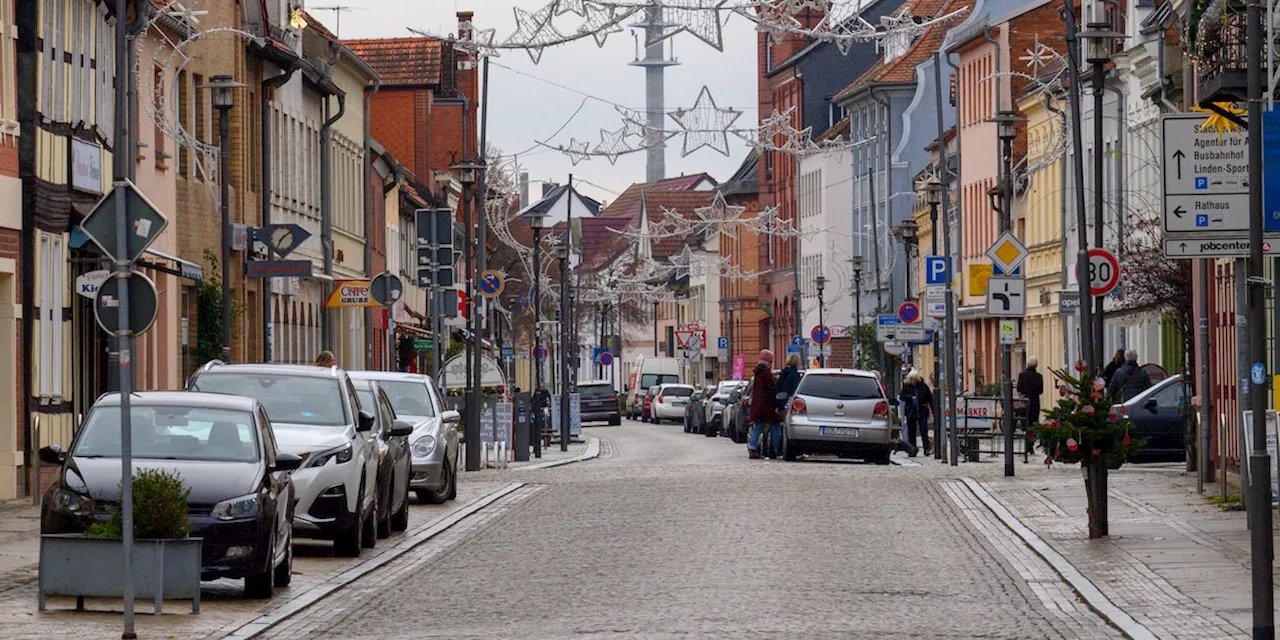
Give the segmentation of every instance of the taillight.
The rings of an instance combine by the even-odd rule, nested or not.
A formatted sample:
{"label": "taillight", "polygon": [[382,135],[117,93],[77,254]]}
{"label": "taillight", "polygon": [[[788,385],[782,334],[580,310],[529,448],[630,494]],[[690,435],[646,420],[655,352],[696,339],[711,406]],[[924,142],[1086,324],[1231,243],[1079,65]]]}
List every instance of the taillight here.
{"label": "taillight", "polygon": [[874,414],[877,416],[887,416],[889,410],[888,403],[881,401],[876,404],[874,410]]}
{"label": "taillight", "polygon": [[807,414],[807,407],[803,398],[797,397],[792,400],[791,407],[793,413],[800,414]]}
{"label": "taillight", "polygon": [[664,401],[664,395],[660,394],[661,395],[657,396],[657,402],[659,403],[663,403]]}
{"label": "taillight", "polygon": [[617,403],[618,399],[616,395],[606,396],[606,402]]}
{"label": "taillight", "polygon": [[751,402],[750,398],[743,399],[743,403],[744,407],[750,407]]}
{"label": "taillight", "polygon": [[1111,409],[1115,412],[1117,416],[1124,417],[1127,413],[1127,407],[1121,404],[1113,405]]}

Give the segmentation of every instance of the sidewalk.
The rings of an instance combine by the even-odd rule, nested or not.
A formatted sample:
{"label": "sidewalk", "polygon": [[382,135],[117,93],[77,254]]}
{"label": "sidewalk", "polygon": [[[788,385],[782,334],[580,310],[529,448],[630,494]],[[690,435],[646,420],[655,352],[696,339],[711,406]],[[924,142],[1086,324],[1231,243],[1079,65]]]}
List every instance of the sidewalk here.
{"label": "sidewalk", "polygon": [[29,499],[0,502],[0,575],[38,563],[39,549],[40,512],[38,507],[32,505]]}
{"label": "sidewalk", "polygon": [[1019,521],[1046,542],[1097,587],[1106,598],[1159,638],[1249,638],[1251,626],[1249,539],[1245,512],[1227,512],[1205,500],[1221,491],[1216,485],[1207,485],[1205,497],[1195,493],[1195,476],[1182,473],[1182,465],[1126,466],[1109,474],[1109,539],[1089,541],[1087,534],[1086,501],[1082,476],[1078,466],[1056,465],[1050,469],[1029,470],[1016,479],[987,480],[978,483]]}

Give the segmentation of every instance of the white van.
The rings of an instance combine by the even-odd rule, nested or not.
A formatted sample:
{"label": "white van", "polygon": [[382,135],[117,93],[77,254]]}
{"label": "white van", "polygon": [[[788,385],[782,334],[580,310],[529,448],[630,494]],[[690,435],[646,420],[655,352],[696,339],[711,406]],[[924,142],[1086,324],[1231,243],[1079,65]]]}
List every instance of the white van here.
{"label": "white van", "polygon": [[670,357],[648,356],[638,356],[632,374],[631,386],[628,392],[628,405],[627,414],[630,419],[640,419],[641,404],[645,390],[656,385],[681,382],[681,368],[677,359]]}

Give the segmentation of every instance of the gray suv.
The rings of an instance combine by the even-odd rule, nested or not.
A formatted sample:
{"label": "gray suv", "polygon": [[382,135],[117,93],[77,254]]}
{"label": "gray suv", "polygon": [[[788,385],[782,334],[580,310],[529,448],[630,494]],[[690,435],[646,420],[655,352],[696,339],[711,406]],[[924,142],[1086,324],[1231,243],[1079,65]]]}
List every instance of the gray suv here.
{"label": "gray suv", "polygon": [[860,457],[878,464],[888,464],[892,450],[891,425],[889,417],[889,402],[875,373],[867,371],[848,369],[811,369],[806,371],[795,394],[788,406],[784,423],[783,458],[791,462],[802,454],[832,454],[847,457]]}

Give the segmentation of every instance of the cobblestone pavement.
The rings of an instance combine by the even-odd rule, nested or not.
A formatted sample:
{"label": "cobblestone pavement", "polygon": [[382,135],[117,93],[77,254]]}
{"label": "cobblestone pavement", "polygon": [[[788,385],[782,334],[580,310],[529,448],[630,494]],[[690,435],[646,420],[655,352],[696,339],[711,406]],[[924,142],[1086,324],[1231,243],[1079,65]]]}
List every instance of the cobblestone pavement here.
{"label": "cobblestone pavement", "polygon": [[[276,638],[705,638],[1115,638],[1034,556],[992,532],[999,523],[974,519],[973,503],[956,504],[957,471],[928,459],[913,467],[879,466],[832,460],[791,463],[748,460],[743,446],[683,433],[678,426],[628,425],[585,430],[601,440],[601,457],[588,463],[519,472],[519,480],[535,484],[499,502],[449,539],[436,540],[343,590],[341,596],[306,610],[264,634]],[[1000,473],[999,464],[969,464],[958,469],[966,475],[989,478]]]}
{"label": "cobblestone pavement", "polygon": [[[1109,539],[1092,541],[1087,539],[1086,502],[1079,468],[1056,464],[1054,469],[1033,471],[1012,482],[994,478],[981,484],[1018,519],[1047,542],[1096,585],[1105,596],[1161,638],[1250,638],[1251,620],[1249,557],[1249,535],[1244,512],[1224,512],[1195,493],[1195,477],[1181,472],[1181,465],[1127,465],[1109,475]],[[1219,487],[1206,484],[1206,494],[1217,495]]]}

